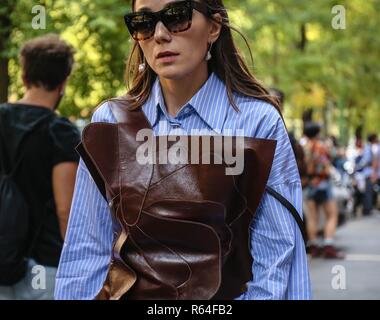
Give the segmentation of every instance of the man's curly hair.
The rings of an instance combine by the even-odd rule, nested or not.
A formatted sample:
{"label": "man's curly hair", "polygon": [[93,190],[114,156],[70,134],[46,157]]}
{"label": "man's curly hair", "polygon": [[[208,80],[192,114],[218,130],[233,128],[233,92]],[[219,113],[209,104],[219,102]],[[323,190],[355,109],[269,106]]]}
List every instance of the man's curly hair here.
{"label": "man's curly hair", "polygon": [[27,83],[28,87],[32,86],[43,87],[49,91],[56,89],[59,85],[63,83],[70,74],[72,69],[74,58],[73,60],[74,50],[70,45],[60,39],[58,35],[54,34],[49,34],[47,35],[35,38],[26,42],[21,49],[20,54],[20,61],[23,71],[23,78]]}

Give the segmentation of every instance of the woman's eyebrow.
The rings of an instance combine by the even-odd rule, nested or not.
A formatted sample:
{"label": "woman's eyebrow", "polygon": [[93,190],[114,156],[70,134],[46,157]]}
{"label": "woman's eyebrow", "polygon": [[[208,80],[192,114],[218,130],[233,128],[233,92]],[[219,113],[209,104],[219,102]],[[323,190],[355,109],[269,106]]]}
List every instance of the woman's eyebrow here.
{"label": "woman's eyebrow", "polygon": [[152,10],[148,7],[143,7],[139,8],[136,12],[144,12],[148,11],[151,12]]}
{"label": "woman's eyebrow", "polygon": [[[152,9],[148,7],[145,6],[140,8],[135,12],[145,12],[147,11],[152,12]],[[177,1],[179,0],[175,1],[177,0],[166,3],[162,9],[160,10],[164,9],[170,5],[177,2],[181,1],[182,0]]]}

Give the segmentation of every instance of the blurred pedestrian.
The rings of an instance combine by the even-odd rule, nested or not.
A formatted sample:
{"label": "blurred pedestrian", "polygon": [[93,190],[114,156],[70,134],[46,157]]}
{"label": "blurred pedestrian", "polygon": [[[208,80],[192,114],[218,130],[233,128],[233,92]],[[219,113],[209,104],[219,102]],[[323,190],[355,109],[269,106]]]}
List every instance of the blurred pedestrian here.
{"label": "blurred pedestrian", "polygon": [[[291,132],[288,133],[289,138],[295,157],[302,184],[303,184],[306,173],[306,166],[305,157],[304,153],[303,148],[296,138],[294,132],[289,131]],[[285,99],[285,94],[281,90],[274,88],[270,88],[269,93],[276,98],[279,103],[279,105],[281,112],[283,112]]]}
{"label": "blurred pedestrian", "polygon": [[378,163],[379,143],[377,134],[372,133],[368,135],[367,143],[364,149],[363,156],[360,162],[359,166],[363,168],[363,173],[366,181],[365,186],[365,190],[363,202],[363,215],[365,216],[370,215],[374,205],[374,197],[375,199],[374,187],[377,182],[378,178]]}
{"label": "blurred pedestrian", "polygon": [[363,207],[364,198],[366,185],[366,181],[364,173],[364,169],[362,165],[363,159],[364,148],[362,140],[360,137],[356,137],[354,144],[350,151],[351,162],[353,163],[353,178],[352,182],[354,189],[354,214],[357,214],[358,209]]}
{"label": "blurred pedestrian", "polygon": [[[338,208],[332,192],[332,185],[330,179],[330,172],[331,162],[326,145],[322,141],[319,136],[321,129],[320,125],[314,122],[309,122],[305,124],[304,133],[306,139],[306,143],[304,147],[307,166],[307,175],[308,179],[305,192],[306,197],[308,241],[308,251],[313,258],[321,255],[327,258],[339,258],[343,255],[336,249],[334,243],[335,234],[338,221]],[[326,221],[324,227],[324,239],[322,244],[318,241],[319,211],[321,207],[325,213]]]}
{"label": "blurred pedestrian", "polygon": [[78,130],[68,119],[58,116],[55,112],[64,93],[66,81],[72,69],[73,61],[73,49],[56,35],[51,34],[33,39],[25,43],[20,52],[20,60],[25,91],[24,97],[15,103],[7,103],[0,105],[0,268],[0,299],[53,299],[55,276],[63,243],[71,203],[78,160],[78,155],[74,149],[80,139]]}
{"label": "blurred pedestrian", "polygon": [[344,165],[347,160],[346,155],[346,151],[344,147],[339,144],[338,139],[334,136],[332,135],[328,138],[327,143],[328,147],[332,165],[338,170],[340,174],[344,174],[345,172]]}

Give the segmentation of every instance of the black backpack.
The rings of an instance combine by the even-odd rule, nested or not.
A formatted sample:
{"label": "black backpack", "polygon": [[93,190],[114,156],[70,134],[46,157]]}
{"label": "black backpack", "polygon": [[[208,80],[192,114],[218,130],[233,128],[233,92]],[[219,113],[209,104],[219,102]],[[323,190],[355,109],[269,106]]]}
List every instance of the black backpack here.
{"label": "black backpack", "polygon": [[[25,276],[27,265],[27,258],[33,247],[38,232],[35,232],[32,242],[29,242],[30,238],[29,230],[30,220],[28,205],[18,186],[14,181],[14,177],[22,162],[25,154],[23,153],[18,160],[9,173],[0,171],[0,285],[7,286],[15,284]],[[2,170],[6,170],[5,164],[5,147],[4,149],[5,138],[1,131],[2,125],[0,120],[0,160]],[[22,142],[25,143],[28,137],[39,127],[46,122],[45,116],[29,131]]]}

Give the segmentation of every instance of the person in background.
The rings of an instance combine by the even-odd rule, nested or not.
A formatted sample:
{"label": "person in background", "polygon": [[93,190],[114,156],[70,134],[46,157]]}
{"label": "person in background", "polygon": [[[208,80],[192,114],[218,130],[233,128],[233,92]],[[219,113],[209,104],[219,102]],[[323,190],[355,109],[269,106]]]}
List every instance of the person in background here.
{"label": "person in background", "polygon": [[344,163],[345,163],[347,159],[346,158],[345,148],[340,145],[337,138],[335,136],[331,135],[328,140],[328,144],[330,149],[330,155],[332,162],[332,164],[341,174],[344,173]]}
{"label": "person in background", "polygon": [[374,185],[378,179],[378,159],[377,161],[379,151],[378,140],[378,136],[375,134],[369,134],[367,139],[367,143],[364,149],[363,156],[360,162],[359,167],[363,168],[363,173],[365,177],[366,182],[365,186],[365,190],[363,202],[363,215],[366,216],[370,215],[373,208],[374,202]]}
{"label": "person in background", "polygon": [[[288,133],[289,138],[295,157],[302,184],[304,186],[305,182],[306,172],[306,167],[305,156],[302,145],[298,142],[293,131]],[[282,113],[283,112],[285,99],[285,93],[275,88],[270,88],[269,91],[271,95],[277,99],[277,100]],[[305,216],[304,219],[305,221]]]}
{"label": "person in background", "polygon": [[[308,235],[308,251],[313,258],[321,255],[326,258],[342,258],[342,254],[337,250],[334,244],[334,239],[338,221],[338,211],[337,204],[333,197],[332,191],[332,187],[330,179],[330,169],[331,163],[327,148],[319,136],[321,128],[320,125],[314,122],[305,123],[304,134],[306,138],[306,143],[304,147],[306,164],[307,164],[307,174],[308,180],[306,186],[307,227]],[[319,209],[321,206],[326,216],[326,222],[324,226],[324,239],[322,247],[318,241]]]}
{"label": "person in background", "polygon": [[375,147],[376,152],[375,159],[373,163],[373,169],[376,174],[372,177],[374,185],[373,189],[374,193],[373,200],[373,208],[372,213],[377,214],[375,215],[380,216],[379,203],[380,185],[380,146],[378,142],[376,149]]}
{"label": "person in background", "polygon": [[366,181],[364,173],[364,169],[361,164],[362,164],[364,149],[363,142],[360,136],[357,136],[355,140],[354,145],[351,151],[351,155],[353,163],[354,170],[353,175],[354,199],[354,214],[356,215],[359,208],[362,208],[365,192],[365,187]]}
{"label": "person in background", "polygon": [[[20,61],[22,68],[22,78],[26,93],[19,101],[0,105],[0,177],[11,178],[25,201],[28,214],[26,221],[16,221],[16,227],[27,223],[28,236],[25,246],[23,262],[25,271],[20,279],[2,279],[8,285],[0,284],[0,299],[25,299],[32,300],[53,298],[55,277],[67,226],[79,157],[74,149],[80,141],[79,131],[68,119],[58,116],[55,112],[63,95],[67,79],[71,72],[73,64],[73,49],[56,35],[50,34],[27,41],[20,51]],[[7,249],[3,233],[12,232],[1,227],[0,244],[3,251]],[[2,217],[2,223],[10,223],[12,217]],[[0,263],[3,268],[8,258],[2,256]],[[36,285],[34,277],[39,277],[40,285]],[[32,269],[37,265],[41,267]]]}

